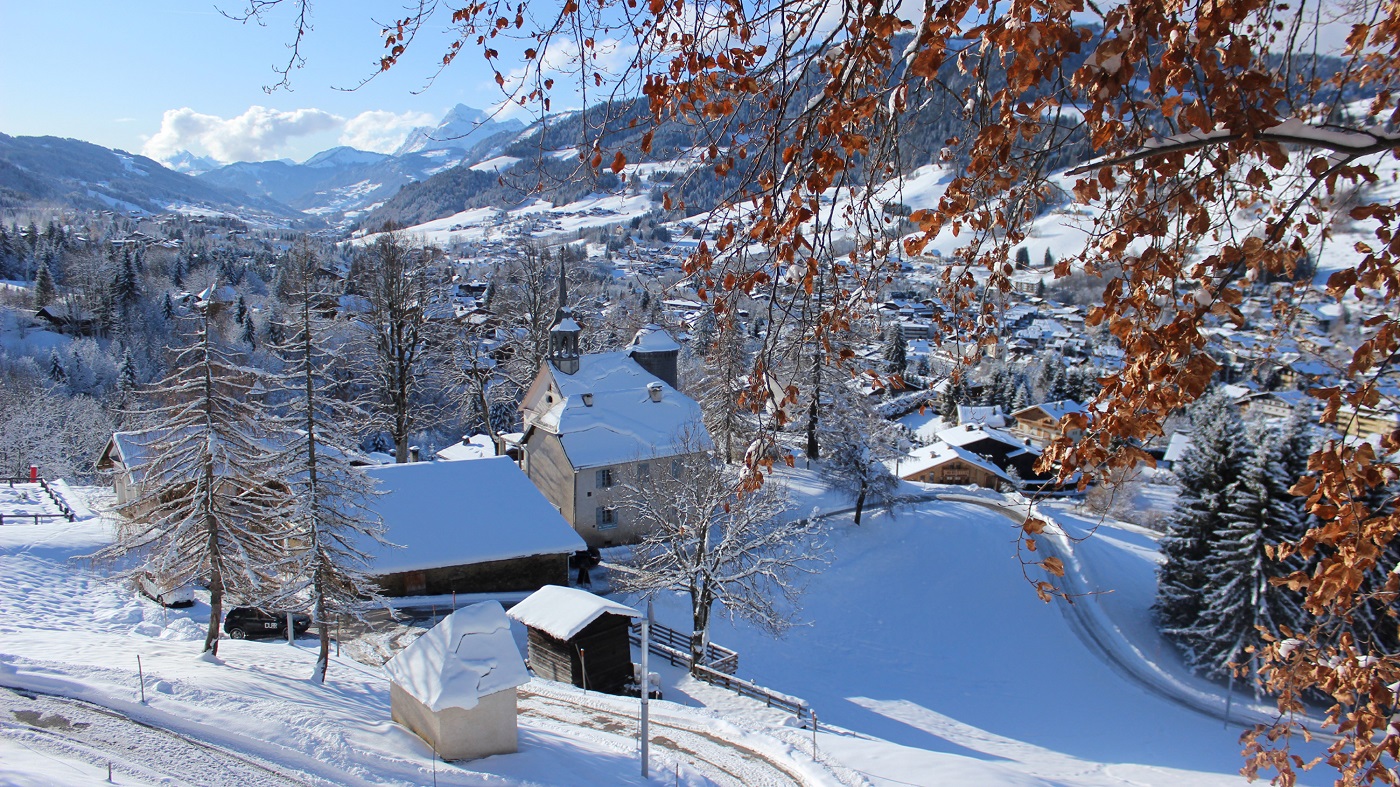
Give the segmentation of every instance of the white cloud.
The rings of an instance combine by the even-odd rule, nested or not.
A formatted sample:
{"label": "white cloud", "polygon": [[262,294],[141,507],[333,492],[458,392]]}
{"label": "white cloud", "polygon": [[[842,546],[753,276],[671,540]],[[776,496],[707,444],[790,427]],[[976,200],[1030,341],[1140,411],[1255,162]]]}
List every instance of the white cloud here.
{"label": "white cloud", "polygon": [[420,126],[435,126],[437,119],[433,116],[419,112],[406,112],[399,114],[381,110],[364,111],[344,122],[342,132],[339,139],[340,143],[357,149],[385,153],[391,153],[400,146],[413,128]]}
{"label": "white cloud", "polygon": [[282,111],[254,105],[238,117],[226,118],[197,112],[187,107],[164,112],[160,130],[145,143],[142,153],[157,160],[166,160],[181,150],[205,153],[223,162],[268,160],[284,155],[289,143],[295,138],[339,129],[347,123],[343,118],[319,109],[310,108]]}

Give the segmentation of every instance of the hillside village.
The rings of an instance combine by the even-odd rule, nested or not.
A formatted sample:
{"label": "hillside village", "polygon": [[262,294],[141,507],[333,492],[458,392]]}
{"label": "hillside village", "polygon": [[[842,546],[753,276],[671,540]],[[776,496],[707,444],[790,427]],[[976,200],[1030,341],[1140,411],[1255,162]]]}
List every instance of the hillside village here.
{"label": "hillside village", "polygon": [[[1400,7],[1200,6],[841,6],[819,2],[704,7],[566,4],[557,9],[421,5],[380,28],[375,77],[382,80],[450,14],[425,91],[463,51],[480,48],[481,86],[453,85],[446,113],[381,109],[261,106],[230,118],[171,102],[138,154],[61,136],[0,136],[0,784],[420,785],[950,785],[1104,787],[1400,783],[1400,375],[1400,119],[1394,92]],[[272,0],[218,13],[260,27],[293,12],[277,95],[319,50],[311,3]]]}

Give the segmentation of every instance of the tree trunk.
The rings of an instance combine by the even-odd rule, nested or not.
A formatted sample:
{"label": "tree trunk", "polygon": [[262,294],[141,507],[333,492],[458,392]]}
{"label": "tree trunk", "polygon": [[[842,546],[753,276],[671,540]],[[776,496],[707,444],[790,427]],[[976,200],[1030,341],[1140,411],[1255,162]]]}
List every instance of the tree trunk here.
{"label": "tree trunk", "polygon": [[855,503],[854,522],[855,525],[860,525],[864,502],[865,502],[868,486],[866,482],[862,481],[860,487],[858,495]]}
{"label": "tree trunk", "polygon": [[707,663],[708,630],[711,608],[713,601],[708,591],[700,591],[699,597],[693,596],[693,629],[690,643],[692,674],[698,673],[696,667]]}
{"label": "tree trunk", "polygon": [[328,668],[330,642],[329,627],[325,614],[325,605],[324,596],[318,593],[315,608],[315,619],[319,626],[319,636],[320,644],[319,655],[316,665],[315,680],[324,685]]}
{"label": "tree trunk", "polygon": [[210,618],[204,647],[204,651],[217,657],[217,650],[220,634],[220,627],[222,616],[223,584],[221,572],[216,563],[211,570],[210,585]]}

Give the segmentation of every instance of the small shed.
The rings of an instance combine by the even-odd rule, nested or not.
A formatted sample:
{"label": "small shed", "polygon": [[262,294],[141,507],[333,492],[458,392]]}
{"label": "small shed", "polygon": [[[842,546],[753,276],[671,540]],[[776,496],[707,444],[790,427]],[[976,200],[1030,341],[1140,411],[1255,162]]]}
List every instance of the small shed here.
{"label": "small shed", "polygon": [[637,610],[581,590],[559,586],[545,586],[511,609],[507,615],[528,627],[528,664],[538,677],[571,684],[590,690],[620,695],[633,673],[628,631],[631,619],[642,617]]}
{"label": "small shed", "polygon": [[518,751],[516,688],[530,679],[510,631],[509,621],[500,602],[490,601],[461,608],[420,637],[384,665],[390,682],[392,720],[404,725],[429,743],[443,760],[471,759]]}

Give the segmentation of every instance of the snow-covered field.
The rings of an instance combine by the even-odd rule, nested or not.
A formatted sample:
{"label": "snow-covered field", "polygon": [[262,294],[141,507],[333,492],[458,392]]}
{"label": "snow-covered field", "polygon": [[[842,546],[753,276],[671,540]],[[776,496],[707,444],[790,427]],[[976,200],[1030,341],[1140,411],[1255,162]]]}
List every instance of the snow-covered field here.
{"label": "snow-covered field", "polygon": [[[996,511],[962,502],[931,501],[872,515],[858,528],[841,516],[830,518],[833,563],[810,580],[800,625],[777,642],[742,624],[720,622],[713,639],[740,651],[740,676],[810,701],[822,726],[815,739],[784,714],[661,666],[667,702],[655,703],[652,784],[1085,785],[1240,785],[1237,739],[1245,701],[1236,696],[1231,723],[1194,707],[1224,707],[1223,691],[1187,675],[1146,619],[1156,551],[1150,533],[1108,524],[1067,553],[1076,591],[1113,591],[1078,597],[1074,608],[1037,602],[1016,561],[1014,524]],[[536,681],[521,688],[521,752],[460,764],[436,763],[425,743],[389,720],[387,685],[379,668],[338,657],[324,688],[311,682],[313,642],[222,641],[219,664],[198,658],[208,607],[166,611],[76,559],[110,539],[110,522],[98,516],[74,523],[0,527],[0,685],[30,690],[32,696],[0,689],[0,784],[86,784],[105,780],[109,761],[119,784],[518,784],[603,785],[643,783],[636,758],[636,703]],[[785,471],[800,507],[829,509],[843,505],[806,471]],[[659,621],[680,628],[686,606],[676,597],[657,602]],[[1054,511],[1072,536],[1097,524]],[[47,693],[86,700],[102,708],[75,704]],[[137,656],[146,681],[141,703]]]}

